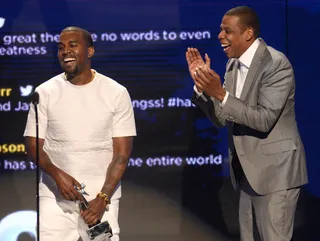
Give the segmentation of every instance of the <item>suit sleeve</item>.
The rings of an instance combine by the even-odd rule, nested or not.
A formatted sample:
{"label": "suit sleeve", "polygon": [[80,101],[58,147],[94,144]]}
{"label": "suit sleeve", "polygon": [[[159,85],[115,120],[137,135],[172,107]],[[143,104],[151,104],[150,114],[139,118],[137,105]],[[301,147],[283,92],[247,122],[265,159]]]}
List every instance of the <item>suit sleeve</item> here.
{"label": "suit sleeve", "polygon": [[226,122],[225,118],[221,117],[219,111],[220,107],[219,106],[219,101],[215,100],[216,99],[211,98],[204,93],[203,94],[199,96],[194,90],[192,97],[192,102],[197,106],[205,113],[208,118],[216,127],[220,128],[224,126],[225,126]]}
{"label": "suit sleeve", "polygon": [[229,117],[233,122],[250,127],[251,128],[263,132],[268,132],[272,129],[279,117],[294,87],[294,76],[291,64],[285,59],[281,59],[280,63],[272,65],[271,68],[276,65],[273,71],[271,71],[263,77],[259,93],[258,104],[255,106],[250,105],[230,94],[224,106],[221,111],[224,115]]}
{"label": "suit sleeve", "polygon": [[[216,99],[207,95],[204,92],[202,95],[198,95],[194,90],[192,97],[192,102],[201,109],[205,113],[208,118],[216,127],[221,128],[225,126],[227,117],[226,114],[221,111],[222,109],[221,102]],[[230,58],[226,64],[226,74],[232,62],[231,59]],[[225,76],[224,78],[225,80],[223,84],[223,88],[225,89],[226,80]]]}

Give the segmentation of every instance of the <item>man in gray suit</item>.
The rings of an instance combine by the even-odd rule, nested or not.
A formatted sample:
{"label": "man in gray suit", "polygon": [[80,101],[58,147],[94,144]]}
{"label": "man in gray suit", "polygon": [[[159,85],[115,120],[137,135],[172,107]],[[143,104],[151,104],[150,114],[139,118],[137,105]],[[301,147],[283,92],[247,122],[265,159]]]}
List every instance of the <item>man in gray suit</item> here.
{"label": "man in gray suit", "polygon": [[229,10],[223,17],[218,37],[222,47],[229,59],[227,63],[223,87],[218,74],[210,68],[210,58],[206,53],[204,61],[196,48],[187,48],[186,57],[190,72],[195,84],[192,100],[196,105],[202,109],[210,120],[218,127],[227,126],[229,135],[230,174],[234,188],[240,188],[239,216],[241,240],[246,241],[258,240],[269,241],[280,241],[291,240],[293,231],[294,217],[301,186],[307,183],[307,174],[304,148],[300,137],[295,119],[294,99],[295,93],[295,81],[292,66],[284,54],[267,45],[259,36],[260,28],[258,16],[250,7],[240,6]]}

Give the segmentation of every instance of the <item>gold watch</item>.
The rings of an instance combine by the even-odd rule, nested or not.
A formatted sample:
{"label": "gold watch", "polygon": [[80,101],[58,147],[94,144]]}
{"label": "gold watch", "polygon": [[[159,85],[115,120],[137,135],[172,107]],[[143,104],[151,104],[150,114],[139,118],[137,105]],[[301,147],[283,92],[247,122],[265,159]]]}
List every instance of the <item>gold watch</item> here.
{"label": "gold watch", "polygon": [[109,198],[108,195],[102,192],[99,192],[97,195],[97,197],[100,197],[104,199],[107,204],[110,204],[111,203]]}

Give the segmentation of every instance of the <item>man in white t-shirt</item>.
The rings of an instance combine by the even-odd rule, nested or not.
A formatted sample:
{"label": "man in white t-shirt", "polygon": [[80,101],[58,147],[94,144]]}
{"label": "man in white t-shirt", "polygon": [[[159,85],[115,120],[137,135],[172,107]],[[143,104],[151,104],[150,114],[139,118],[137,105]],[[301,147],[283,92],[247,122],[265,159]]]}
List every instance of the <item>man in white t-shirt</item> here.
{"label": "man in white t-shirt", "polygon": [[[96,224],[98,220],[109,222],[113,232],[112,241],[119,240],[118,210],[121,193],[120,181],[127,166],[128,160],[132,150],[133,137],[136,133],[134,114],[129,94],[126,88],[109,78],[91,69],[91,58],[94,54],[93,42],[91,36],[86,30],[76,27],[67,27],[61,32],[58,47],[58,58],[64,73],[58,75],[38,86],[35,91],[39,94],[38,112],[39,116],[39,165],[41,169],[41,175],[39,187],[40,219],[40,241],[62,240],[66,241],[89,240],[85,232],[88,227]],[[31,106],[24,134],[26,141],[28,154],[35,160],[36,154],[36,123],[34,106]],[[78,206],[81,196],[73,186],[81,187],[80,182],[86,185],[85,190],[89,195],[85,196],[89,203],[89,208],[81,213]],[[105,236],[102,240],[109,240]]]}

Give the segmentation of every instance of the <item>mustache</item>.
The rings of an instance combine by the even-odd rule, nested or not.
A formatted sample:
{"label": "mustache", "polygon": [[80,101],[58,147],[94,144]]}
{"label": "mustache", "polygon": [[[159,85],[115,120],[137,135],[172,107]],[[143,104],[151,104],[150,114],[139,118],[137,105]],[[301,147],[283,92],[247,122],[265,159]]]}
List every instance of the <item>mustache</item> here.
{"label": "mustache", "polygon": [[77,58],[73,55],[69,54],[67,55],[63,55],[58,58],[62,60],[63,60],[67,58],[72,58],[76,59]]}

